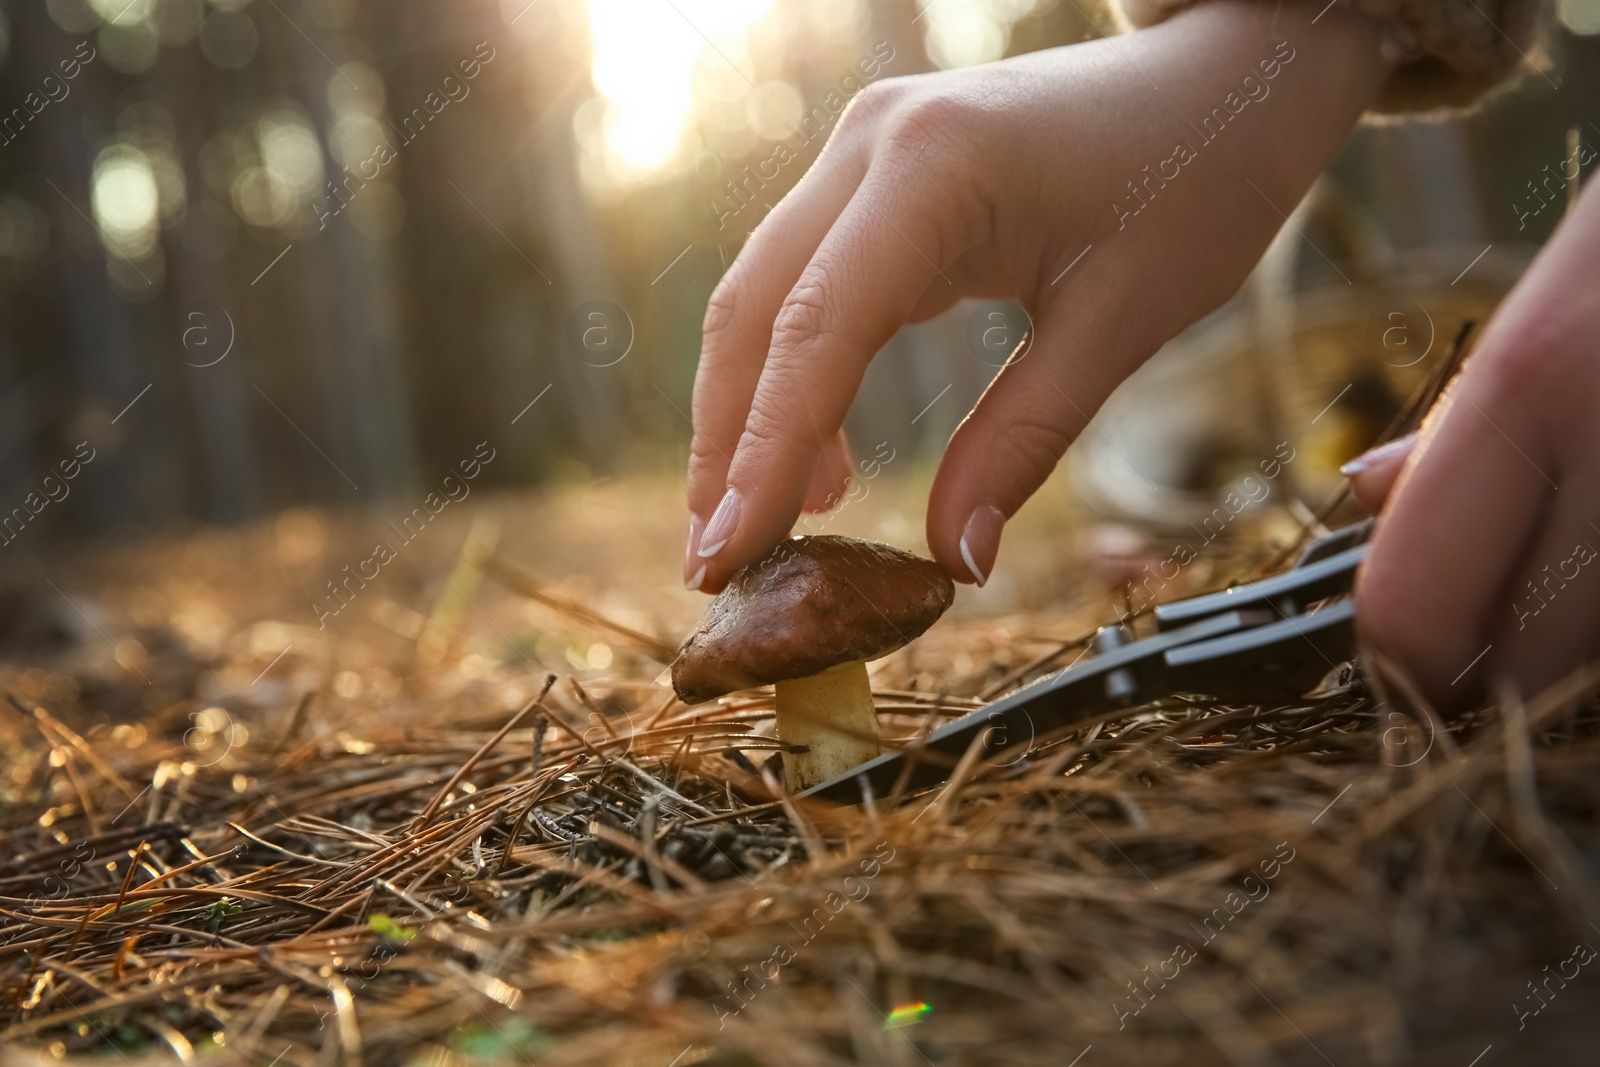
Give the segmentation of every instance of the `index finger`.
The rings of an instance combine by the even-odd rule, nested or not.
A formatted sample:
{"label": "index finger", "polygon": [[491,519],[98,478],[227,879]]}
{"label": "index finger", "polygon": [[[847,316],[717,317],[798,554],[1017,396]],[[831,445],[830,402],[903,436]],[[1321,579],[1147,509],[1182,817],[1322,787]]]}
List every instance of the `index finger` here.
{"label": "index finger", "polygon": [[772,338],[773,323],[789,290],[855,190],[847,158],[827,166],[827,154],[762,222],[713,291],[704,319],[702,349],[693,391],[693,433],[688,473],[688,501],[692,516],[689,551],[684,577],[693,589],[702,587],[695,553],[700,543],[700,533],[725,491],[729,466],[745,427],[751,403]]}
{"label": "index finger", "polygon": [[699,554],[709,565],[703,588],[718,588],[739,568],[760,556],[787,533],[798,515],[820,451],[839,430],[872,356],[910,316],[920,297],[960,249],[952,213],[926,180],[910,183],[897,165],[874,164],[787,296],[773,328],[772,341],[727,478],[727,487],[702,536]]}

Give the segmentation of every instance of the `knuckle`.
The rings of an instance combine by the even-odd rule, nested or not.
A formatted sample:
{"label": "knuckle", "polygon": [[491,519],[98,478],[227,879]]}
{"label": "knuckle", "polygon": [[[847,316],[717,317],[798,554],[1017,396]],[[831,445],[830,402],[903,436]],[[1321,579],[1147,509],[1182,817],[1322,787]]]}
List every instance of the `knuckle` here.
{"label": "knuckle", "polygon": [[1000,426],[997,443],[1001,455],[1007,462],[1017,464],[1016,468],[1042,479],[1053,469],[1072,441],[1073,435],[1055,420],[1034,414],[1024,414],[1016,418],[1007,420]]}
{"label": "knuckle", "polygon": [[752,406],[751,413],[740,441],[741,458],[749,456],[758,460],[768,456],[784,435],[782,412],[775,411],[772,404],[764,395],[758,395]]}
{"label": "knuckle", "polygon": [[798,450],[814,457],[831,434],[823,433],[816,420],[789,399],[796,393],[788,384],[790,372],[780,369],[770,372],[757,393],[739,445],[740,463],[749,461],[754,469],[764,469],[775,465],[784,466],[786,457],[792,457]]}
{"label": "knuckle", "polygon": [[1551,362],[1542,346],[1535,346],[1530,336],[1529,343],[1501,349],[1484,355],[1476,368],[1482,387],[1481,402],[1490,408],[1518,408],[1529,399],[1544,392],[1552,369]]}
{"label": "knuckle", "polygon": [[1509,324],[1505,334],[1474,356],[1469,370],[1482,383],[1483,403],[1492,410],[1531,413],[1563,405],[1563,398],[1578,396],[1573,387],[1583,378],[1593,378],[1593,366],[1580,333],[1559,309],[1548,309],[1550,313],[1528,314]]}
{"label": "knuckle", "polygon": [[770,492],[781,492],[789,487],[789,460],[802,443],[796,437],[805,421],[792,419],[763,401],[752,406],[751,415],[741,437],[736,460],[728,475],[731,484],[758,473],[757,481]]}
{"label": "knuckle", "polygon": [[799,349],[833,332],[825,300],[826,281],[817,268],[811,266],[786,298],[774,322],[771,350],[773,359],[780,361],[794,355]]}
{"label": "knuckle", "polygon": [[692,437],[690,447],[690,466],[691,472],[710,469],[716,466],[719,460],[723,461],[725,449],[704,433],[696,432]]}
{"label": "knuckle", "polygon": [[715,286],[708,300],[702,324],[703,336],[709,339],[719,336],[730,330],[735,321],[736,309],[742,305],[746,284],[744,280],[746,274],[741,257],[736,259]]}
{"label": "knuckle", "polygon": [[688,496],[691,509],[705,519],[720,500],[724,490],[730,458],[736,444],[736,440],[724,440],[697,427],[691,437],[687,467]]}
{"label": "knuckle", "polygon": [[952,92],[941,92],[921,95],[901,103],[895,110],[885,135],[885,146],[893,154],[912,161],[920,161],[932,154],[965,154],[967,149],[973,146],[987,125],[982,106],[966,95]]}
{"label": "knuckle", "polygon": [[840,128],[852,131],[873,126],[887,114],[904,95],[911,79],[906,77],[895,77],[874,82],[868,85],[851,99],[840,119]]}

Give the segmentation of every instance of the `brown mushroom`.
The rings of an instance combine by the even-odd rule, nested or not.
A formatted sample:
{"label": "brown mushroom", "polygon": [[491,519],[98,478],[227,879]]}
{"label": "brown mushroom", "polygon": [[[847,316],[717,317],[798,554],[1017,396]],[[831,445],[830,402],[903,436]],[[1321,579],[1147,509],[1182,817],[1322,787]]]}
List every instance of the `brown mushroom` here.
{"label": "brown mushroom", "polygon": [[754,686],[774,684],[777,734],[786,745],[783,760],[786,787],[798,791],[840,774],[881,753],[879,726],[865,664],[897,649],[924,632],[952,604],[954,589],[951,579],[933,562],[889,546],[839,536],[801,536],[780,543],[767,557],[737,572],[681,647],[672,665],[673,688],[684,702],[694,704]]}

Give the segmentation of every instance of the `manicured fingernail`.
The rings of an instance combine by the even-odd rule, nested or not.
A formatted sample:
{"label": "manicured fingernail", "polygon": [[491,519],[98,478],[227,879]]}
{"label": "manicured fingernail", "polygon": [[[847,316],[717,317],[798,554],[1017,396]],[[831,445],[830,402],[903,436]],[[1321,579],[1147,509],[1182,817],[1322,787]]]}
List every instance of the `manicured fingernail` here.
{"label": "manicured fingernail", "polygon": [[699,591],[704,581],[707,571],[707,564],[701,563],[696,571],[686,582],[686,588],[690,591]]}
{"label": "manicured fingernail", "polygon": [[986,584],[997,554],[1000,537],[1005,521],[1004,513],[992,501],[984,501],[977,505],[967,519],[960,538],[959,547],[963,561],[977,585],[981,587]]}
{"label": "manicured fingernail", "polygon": [[710,558],[720,551],[736,532],[743,501],[737,489],[730,487],[709,520],[701,538],[701,545],[696,554],[702,558]]}
{"label": "manicured fingernail", "polygon": [[[691,514],[687,536],[683,571],[687,581],[689,575],[693,574],[693,568],[699,564],[697,553],[700,545],[704,523],[698,516]],[[689,587],[694,588],[694,584]]]}
{"label": "manicured fingernail", "polygon": [[1410,450],[1415,445],[1416,433],[1412,433],[1374,448],[1343,465],[1339,471],[1347,478],[1354,478],[1389,460]]}

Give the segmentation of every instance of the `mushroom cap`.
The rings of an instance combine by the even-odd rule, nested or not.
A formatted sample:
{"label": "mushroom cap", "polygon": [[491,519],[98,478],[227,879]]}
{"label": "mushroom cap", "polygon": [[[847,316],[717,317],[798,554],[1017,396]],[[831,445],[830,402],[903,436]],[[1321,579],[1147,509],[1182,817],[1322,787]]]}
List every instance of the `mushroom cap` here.
{"label": "mushroom cap", "polygon": [[713,601],[703,619],[685,641],[671,667],[674,690],[685,703],[701,703],[737,690],[816,674],[841,663],[879,658],[922,634],[953,603],[954,587],[951,578],[934,562],[890,546],[839,536],[802,536],[783,541],[764,558],[742,569]]}

